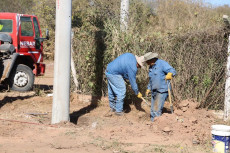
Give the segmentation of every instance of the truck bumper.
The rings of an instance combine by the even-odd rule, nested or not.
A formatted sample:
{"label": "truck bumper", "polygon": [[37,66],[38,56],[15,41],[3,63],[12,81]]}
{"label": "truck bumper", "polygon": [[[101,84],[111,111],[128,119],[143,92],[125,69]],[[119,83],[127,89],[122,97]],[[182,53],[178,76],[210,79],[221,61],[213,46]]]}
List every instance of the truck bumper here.
{"label": "truck bumper", "polygon": [[44,75],[45,71],[45,64],[43,63],[38,63],[40,64],[35,64],[35,70],[34,68],[33,72],[35,76],[39,76]]}

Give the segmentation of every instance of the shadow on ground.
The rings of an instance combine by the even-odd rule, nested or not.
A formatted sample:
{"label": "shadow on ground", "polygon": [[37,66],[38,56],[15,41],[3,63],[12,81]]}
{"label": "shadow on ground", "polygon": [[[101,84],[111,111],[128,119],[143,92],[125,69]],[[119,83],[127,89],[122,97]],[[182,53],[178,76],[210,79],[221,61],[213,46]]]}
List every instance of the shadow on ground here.
{"label": "shadow on ground", "polygon": [[39,84],[35,84],[34,87],[34,89],[38,89],[46,91],[50,91],[53,90],[53,85],[49,85]]}
{"label": "shadow on ground", "polygon": [[80,117],[88,113],[89,113],[93,110],[97,108],[98,104],[98,103],[101,99],[101,96],[97,97],[92,96],[91,104],[83,108],[81,108],[81,109],[70,114],[70,122],[75,123],[73,124],[77,124],[79,119],[79,117]]}
{"label": "shadow on ground", "polygon": [[23,100],[28,99],[35,96],[33,95],[29,96],[21,96],[13,97],[5,96],[0,102],[0,108],[4,106],[4,105],[8,103],[12,103],[17,100]]}

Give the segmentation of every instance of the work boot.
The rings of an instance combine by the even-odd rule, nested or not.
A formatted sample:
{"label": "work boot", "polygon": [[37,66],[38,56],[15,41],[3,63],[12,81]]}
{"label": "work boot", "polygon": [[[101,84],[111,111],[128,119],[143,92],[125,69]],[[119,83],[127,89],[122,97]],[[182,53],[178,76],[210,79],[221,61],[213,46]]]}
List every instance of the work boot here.
{"label": "work boot", "polygon": [[119,116],[123,116],[125,114],[122,112],[115,112],[115,115]]}
{"label": "work boot", "polygon": [[115,112],[115,109],[112,108],[103,116],[108,117],[112,117],[114,112]]}

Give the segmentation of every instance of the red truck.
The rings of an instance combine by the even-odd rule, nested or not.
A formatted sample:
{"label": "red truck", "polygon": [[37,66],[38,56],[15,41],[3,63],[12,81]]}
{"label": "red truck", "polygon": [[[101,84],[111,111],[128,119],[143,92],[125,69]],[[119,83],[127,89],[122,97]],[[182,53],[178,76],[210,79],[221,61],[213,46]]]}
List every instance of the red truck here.
{"label": "red truck", "polygon": [[49,38],[49,33],[47,29],[46,34],[46,38],[42,38],[42,35],[37,17],[33,15],[29,15],[14,13],[0,13],[0,77],[1,83],[6,83],[12,90],[21,91],[28,91],[32,89],[34,84],[34,77],[45,74],[45,65],[43,62],[43,41]]}

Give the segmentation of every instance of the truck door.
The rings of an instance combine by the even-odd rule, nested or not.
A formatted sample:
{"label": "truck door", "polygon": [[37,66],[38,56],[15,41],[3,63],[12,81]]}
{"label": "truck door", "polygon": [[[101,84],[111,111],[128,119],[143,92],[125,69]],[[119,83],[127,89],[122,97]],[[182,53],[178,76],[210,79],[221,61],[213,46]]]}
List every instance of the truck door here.
{"label": "truck door", "polygon": [[32,51],[35,51],[35,44],[34,33],[33,26],[32,22],[31,17],[27,17],[21,16],[20,19],[20,34],[19,32],[20,38],[20,53]]}
{"label": "truck door", "polygon": [[29,16],[21,16],[20,19],[20,24],[19,37],[20,45],[19,54],[21,55],[30,56],[35,64],[36,62],[37,64],[37,59],[38,59],[40,55],[36,48],[35,35],[34,28],[32,20],[33,19]]}

